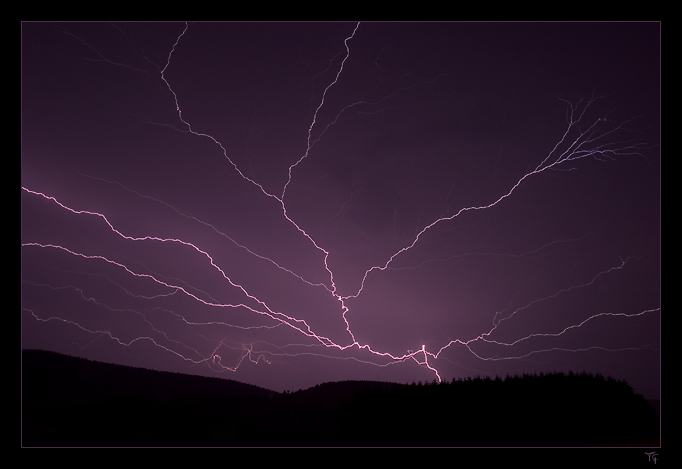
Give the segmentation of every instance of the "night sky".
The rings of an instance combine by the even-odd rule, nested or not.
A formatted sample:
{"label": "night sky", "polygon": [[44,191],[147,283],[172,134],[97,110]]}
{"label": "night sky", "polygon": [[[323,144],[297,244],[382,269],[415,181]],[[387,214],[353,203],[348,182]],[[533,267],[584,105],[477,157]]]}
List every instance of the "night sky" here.
{"label": "night sky", "polygon": [[660,147],[660,23],[52,23],[22,23],[21,96],[21,347],[44,349],[112,363],[234,379],[279,391],[303,389],[326,381],[371,380],[402,382],[561,371],[589,372],[626,380],[649,399],[660,396],[661,280]]}

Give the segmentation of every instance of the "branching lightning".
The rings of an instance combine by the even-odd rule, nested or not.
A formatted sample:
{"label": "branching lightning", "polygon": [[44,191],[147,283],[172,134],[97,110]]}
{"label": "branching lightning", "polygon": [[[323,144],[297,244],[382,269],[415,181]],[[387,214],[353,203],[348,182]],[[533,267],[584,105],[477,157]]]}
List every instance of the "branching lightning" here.
{"label": "branching lightning", "polygon": [[[137,293],[107,276],[108,280],[139,305],[139,309],[116,306],[96,292],[86,292],[80,286],[24,280],[22,313],[40,323],[62,323],[94,336],[103,336],[123,347],[135,347],[144,342],[191,365],[205,365],[213,370],[236,372],[247,363],[261,367],[292,357],[316,357],[326,360],[347,360],[382,369],[412,362],[439,380],[449,378],[440,366],[464,351],[480,362],[520,360],[539,354],[561,351],[578,353],[591,350],[623,351],[651,347],[651,343],[619,347],[546,345],[548,341],[562,339],[601,320],[619,319],[628,320],[661,313],[658,304],[630,312],[622,310],[572,316],[562,328],[499,338],[507,326],[556,300],[597,285],[601,280],[624,273],[632,258],[614,259],[611,265],[583,274],[573,282],[553,291],[544,291],[520,304],[511,300],[507,308],[489,313],[489,328],[467,338],[452,330],[447,333],[458,338],[432,339],[397,354],[359,337],[352,312],[355,304],[365,297],[370,281],[393,272],[422,269],[428,264],[486,255],[526,258],[583,239],[586,235],[547,241],[521,252],[490,251],[441,256],[425,256],[417,250],[428,236],[472,213],[506,209],[506,203],[531,182],[551,172],[578,169],[581,161],[617,160],[642,155],[645,147],[640,141],[620,139],[629,121],[614,122],[604,117],[590,117],[592,109],[602,97],[596,95],[575,104],[564,100],[567,108],[565,131],[539,162],[498,192],[489,193],[476,204],[462,206],[429,221],[409,239],[381,261],[365,269],[354,285],[339,285],[340,278],[332,260],[335,252],[291,213],[289,197],[297,182],[297,170],[316,156],[311,151],[341,119],[341,115],[365,104],[379,105],[397,91],[379,99],[348,102],[325,124],[319,114],[328,104],[329,95],[343,85],[355,48],[362,48],[362,25],[357,22],[342,42],[341,60],[313,110],[307,131],[299,137],[305,141],[305,151],[289,165],[279,195],[265,189],[266,185],[240,168],[224,144],[215,136],[195,129],[183,115],[183,96],[175,90],[168,72],[173,68],[176,52],[193,29],[187,22],[169,49],[164,67],[158,67],[159,78],[165,85],[182,127],[148,120],[151,125],[168,126],[195,139],[208,139],[221,153],[231,170],[259,191],[259,196],[280,207],[282,219],[318,252],[326,278],[322,283],[222,231],[216,224],[177,208],[158,197],[105,178],[81,174],[94,183],[111,185],[133,197],[168,210],[189,226],[215,233],[254,261],[263,262],[317,297],[324,294],[329,310],[314,313],[334,317],[344,330],[334,335],[318,331],[315,322],[304,318],[295,310],[286,310],[238,280],[230,265],[222,265],[210,248],[178,237],[166,237],[150,230],[143,236],[134,236],[111,221],[107,214],[64,202],[40,188],[22,187],[22,200],[83,220],[91,220],[124,243],[168,249],[169,257],[180,250],[207,270],[218,274],[233,301],[225,301],[200,292],[201,285],[190,286],[153,273],[134,262],[61,243],[22,238],[22,253],[44,250],[69,257],[95,269],[101,266],[132,283],[139,282],[141,290],[153,286],[149,293]],[[51,290],[74,295],[70,302],[85,302],[111,316],[135,315],[146,325],[147,331],[127,340],[112,327],[91,326],[84,320],[67,319],[67,313],[50,312],[48,305],[33,306],[28,298],[27,290]],[[76,35],[62,31],[96,53],[100,61],[112,67],[124,67],[134,73],[149,72],[106,57]],[[175,337],[164,328],[168,321],[176,321],[195,331],[191,342]],[[300,343],[293,340],[283,344],[253,335],[275,330],[288,330],[289,337],[300,337]],[[207,334],[209,328],[244,332],[245,340],[238,344],[229,333]],[[196,319],[186,305],[176,311],[170,305],[181,297],[183,305],[191,304],[203,312]],[[396,265],[409,254],[422,257],[411,267]],[[339,211],[329,210],[335,217],[342,217],[355,192]],[[244,323],[244,318],[254,318],[253,324]],[[418,83],[427,86],[436,79]],[[527,344],[532,350],[518,348]]]}

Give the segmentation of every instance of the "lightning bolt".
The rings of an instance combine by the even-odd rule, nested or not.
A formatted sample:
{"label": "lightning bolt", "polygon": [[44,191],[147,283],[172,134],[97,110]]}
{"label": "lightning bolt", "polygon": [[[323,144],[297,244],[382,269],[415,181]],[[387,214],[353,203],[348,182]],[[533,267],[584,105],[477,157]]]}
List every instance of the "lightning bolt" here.
{"label": "lightning bolt", "polygon": [[[218,138],[195,129],[183,115],[182,99],[174,89],[167,74],[172,65],[174,55],[190,31],[188,22],[171,46],[164,67],[158,67],[159,77],[170,94],[181,126],[147,120],[152,125],[168,126],[179,132],[210,141],[217,147],[232,170],[280,208],[283,219],[319,253],[327,279],[320,283],[233,238],[213,224],[174,206],[158,197],[146,195],[119,182],[81,174],[92,181],[116,186],[138,198],[168,209],[189,223],[217,234],[252,258],[267,263],[291,279],[324,294],[337,305],[333,311],[343,324],[345,340],[318,332],[315,326],[293,312],[281,310],[235,279],[207,248],[179,237],[166,237],[153,234],[134,236],[117,227],[103,212],[82,209],[60,201],[55,196],[27,187],[21,187],[25,197],[37,200],[77,217],[96,220],[125,243],[177,247],[187,251],[206,268],[218,274],[228,290],[240,296],[241,301],[223,302],[198,289],[137,268],[107,255],[89,254],[59,243],[22,241],[22,251],[39,249],[55,251],[92,265],[107,265],[128,279],[149,282],[163,292],[151,295],[135,294],[111,279],[128,296],[146,304],[182,297],[198,308],[221,311],[228,317],[237,311],[267,321],[253,326],[225,319],[194,319],[163,306],[152,308],[193,329],[219,327],[246,332],[266,332],[285,329],[308,342],[279,345],[266,339],[235,342],[228,337],[203,336],[203,346],[190,345],[166,332],[151,315],[136,309],[113,307],[77,286],[25,281],[34,289],[77,292],[81,300],[113,314],[133,314],[141,317],[151,332],[126,341],[112,329],[86,326],[84,322],[64,318],[59,315],[37,313],[35,307],[22,307],[22,311],[40,323],[59,322],[96,336],[104,336],[126,348],[144,341],[193,365],[204,364],[218,371],[236,372],[244,363],[265,364],[287,357],[315,356],[330,360],[349,360],[378,367],[389,367],[410,362],[430,372],[439,382],[443,377],[438,365],[450,349],[460,345],[479,361],[521,360],[532,355],[555,351],[578,352],[593,350],[625,351],[639,347],[608,348],[599,346],[570,348],[557,347],[537,348],[527,353],[516,354],[513,347],[540,339],[555,339],[589,326],[599,318],[634,318],[660,313],[660,307],[645,308],[635,313],[603,312],[590,315],[555,331],[529,333],[511,340],[493,339],[494,335],[530,310],[551,300],[594,285],[602,278],[618,274],[630,262],[629,258],[593,274],[583,281],[535,298],[524,305],[494,312],[489,330],[469,339],[458,338],[400,353],[389,352],[358,339],[349,313],[353,302],[363,297],[369,278],[390,271],[422,268],[428,263],[448,261],[466,256],[490,255],[520,257],[535,255],[552,246],[574,242],[583,238],[552,240],[520,254],[479,252],[441,258],[422,259],[414,267],[396,267],[397,260],[422,244],[428,233],[454,222],[469,213],[489,211],[502,206],[530,180],[551,172],[573,170],[581,160],[593,159],[599,161],[635,156],[644,158],[645,145],[638,141],[617,139],[630,121],[614,122],[608,116],[590,120],[589,111],[602,97],[595,94],[589,99],[574,104],[562,99],[566,105],[566,128],[556,144],[540,161],[498,193],[490,193],[481,203],[464,206],[431,220],[410,239],[381,262],[364,270],[355,289],[344,287],[350,294],[341,294],[330,259],[332,251],[295,220],[288,209],[288,193],[296,182],[296,171],[311,155],[314,146],[349,112],[365,113],[360,108],[367,105],[379,106],[387,99],[411,88],[436,82],[438,77],[401,88],[377,100],[362,99],[343,106],[325,126],[319,117],[330,94],[342,84],[361,23],[357,23],[343,41],[345,51],[332,80],[326,85],[314,110],[305,137],[305,150],[287,169],[286,180],[278,196],[241,169]],[[110,59],[74,34],[63,31],[96,53],[101,61],[115,67],[125,67],[134,72],[149,72]],[[511,350],[505,356],[486,355],[475,349],[477,344],[500,347]],[[229,366],[221,349],[237,353]],[[335,217],[342,216],[352,197]]]}

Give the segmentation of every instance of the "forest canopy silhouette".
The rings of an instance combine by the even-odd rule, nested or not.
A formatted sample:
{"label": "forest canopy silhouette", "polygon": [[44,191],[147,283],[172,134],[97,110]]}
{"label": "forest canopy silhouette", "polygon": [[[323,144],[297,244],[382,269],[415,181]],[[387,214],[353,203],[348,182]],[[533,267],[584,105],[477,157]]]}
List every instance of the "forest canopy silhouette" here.
{"label": "forest canopy silhouette", "polygon": [[348,381],[322,384],[305,390],[280,393],[234,381],[164,372],[100,363],[44,351],[26,350],[22,352],[22,446],[343,446],[520,447],[658,446],[660,416],[641,394],[636,394],[627,382],[589,373],[544,373],[515,376],[456,379],[450,382],[400,384],[369,381]]}

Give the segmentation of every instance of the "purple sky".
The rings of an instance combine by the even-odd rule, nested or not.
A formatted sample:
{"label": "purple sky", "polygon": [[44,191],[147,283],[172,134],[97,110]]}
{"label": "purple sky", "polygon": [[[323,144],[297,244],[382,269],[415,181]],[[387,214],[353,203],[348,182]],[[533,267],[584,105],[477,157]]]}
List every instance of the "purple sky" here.
{"label": "purple sky", "polygon": [[21,291],[22,347],[52,350],[102,361],[235,379],[280,391],[306,388],[321,382],[352,379],[406,382],[528,372],[587,371],[625,379],[648,398],[660,395],[660,23],[172,23],[22,23]]}

